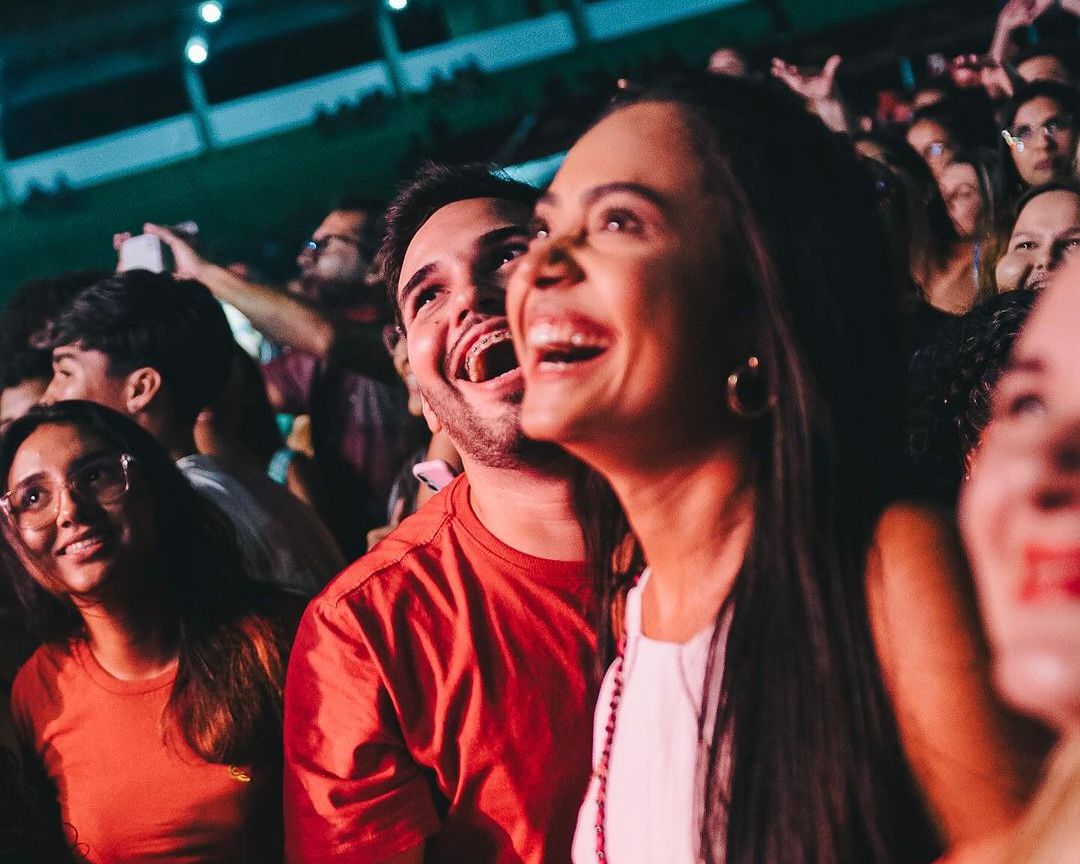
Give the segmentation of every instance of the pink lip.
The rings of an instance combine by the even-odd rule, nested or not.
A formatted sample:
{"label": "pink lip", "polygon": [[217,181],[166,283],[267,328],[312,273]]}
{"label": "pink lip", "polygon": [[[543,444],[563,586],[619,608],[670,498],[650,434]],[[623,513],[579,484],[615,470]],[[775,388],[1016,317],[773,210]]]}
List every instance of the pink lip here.
{"label": "pink lip", "polygon": [[1080,600],[1080,546],[1054,547],[1030,546],[1024,550],[1024,574],[1019,587],[1019,599],[1023,602],[1037,602],[1049,600]]}

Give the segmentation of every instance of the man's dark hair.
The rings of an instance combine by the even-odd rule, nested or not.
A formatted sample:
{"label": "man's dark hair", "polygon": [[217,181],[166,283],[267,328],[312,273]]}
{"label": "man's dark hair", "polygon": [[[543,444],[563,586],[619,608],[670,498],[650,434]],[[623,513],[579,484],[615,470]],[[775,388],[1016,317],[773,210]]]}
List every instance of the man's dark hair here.
{"label": "man's dark hair", "polygon": [[49,345],[53,348],[74,344],[85,350],[99,350],[108,357],[110,374],[121,376],[141,367],[152,367],[159,372],[178,422],[193,422],[198,413],[218,396],[228,380],[235,343],[223,310],[205,286],[193,280],[176,280],[169,275],[140,270],[132,270],[101,280],[78,293],[55,322]]}
{"label": "man's dark hair", "polygon": [[433,214],[445,206],[459,201],[483,198],[501,199],[531,209],[540,195],[537,189],[493,170],[491,166],[478,163],[455,166],[430,162],[423,164],[391,201],[386,211],[384,235],[375,257],[373,279],[384,286],[396,319],[400,322],[400,310],[397,303],[397,287],[406,250],[416,233]]}

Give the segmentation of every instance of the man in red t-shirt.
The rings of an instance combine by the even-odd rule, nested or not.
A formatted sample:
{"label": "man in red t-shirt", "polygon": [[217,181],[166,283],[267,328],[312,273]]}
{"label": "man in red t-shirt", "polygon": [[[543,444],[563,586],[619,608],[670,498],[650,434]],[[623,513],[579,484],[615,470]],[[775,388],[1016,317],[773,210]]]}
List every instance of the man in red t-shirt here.
{"label": "man in red t-shirt", "polygon": [[286,847],[291,863],[353,861],[392,864],[419,862],[567,862],[577,811],[589,776],[595,645],[582,535],[572,507],[568,456],[523,437],[517,419],[523,384],[513,352],[504,309],[504,276],[526,244],[525,226],[536,191],[476,168],[427,167],[392,202],[378,264],[396,306],[431,430],[445,430],[461,454],[466,472],[332,583],[307,609],[291,655],[286,688],[285,751]]}

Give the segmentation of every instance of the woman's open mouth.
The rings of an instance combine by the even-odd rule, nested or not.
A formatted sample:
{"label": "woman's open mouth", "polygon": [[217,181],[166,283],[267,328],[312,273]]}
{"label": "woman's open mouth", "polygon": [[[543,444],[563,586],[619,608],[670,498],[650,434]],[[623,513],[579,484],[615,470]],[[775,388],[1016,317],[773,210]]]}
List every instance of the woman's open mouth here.
{"label": "woman's open mouth", "polygon": [[612,344],[607,330],[582,319],[560,319],[544,318],[536,321],[530,325],[526,333],[526,344],[535,356],[535,369],[540,372],[558,373],[582,366],[602,356]]}

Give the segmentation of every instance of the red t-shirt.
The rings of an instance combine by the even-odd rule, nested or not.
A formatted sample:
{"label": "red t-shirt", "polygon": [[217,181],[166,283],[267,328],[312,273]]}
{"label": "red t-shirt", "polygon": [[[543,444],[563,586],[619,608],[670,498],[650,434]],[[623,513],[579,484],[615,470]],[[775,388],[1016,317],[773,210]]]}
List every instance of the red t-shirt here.
{"label": "red t-shirt", "polygon": [[591,592],[582,563],[533,558],[504,545],[483,527],[470,506],[468,481],[462,476],[334,581],[307,609],[294,644],[286,684],[285,755],[286,852],[291,864],[328,864],[335,861],[378,861],[426,842],[428,862],[568,862],[572,832],[589,776],[595,635],[589,619]]}
{"label": "red t-shirt", "polygon": [[166,735],[162,716],[176,675],[176,667],[148,680],[126,681],[114,678],[99,665],[81,640],[73,642],[69,650],[49,643],[39,648],[17,674],[12,691],[12,712],[23,747],[36,757],[56,791],[66,832],[76,851],[94,864],[113,862],[168,862],[178,864],[281,861],[280,776],[277,770],[209,763],[191,751],[178,733]]}

